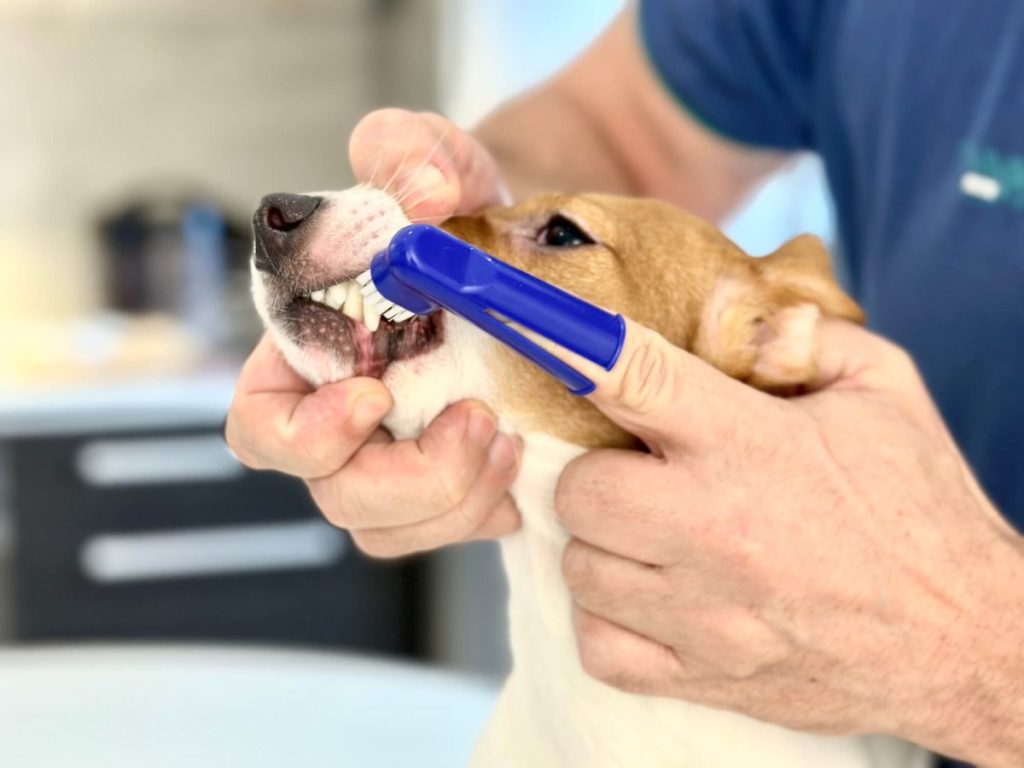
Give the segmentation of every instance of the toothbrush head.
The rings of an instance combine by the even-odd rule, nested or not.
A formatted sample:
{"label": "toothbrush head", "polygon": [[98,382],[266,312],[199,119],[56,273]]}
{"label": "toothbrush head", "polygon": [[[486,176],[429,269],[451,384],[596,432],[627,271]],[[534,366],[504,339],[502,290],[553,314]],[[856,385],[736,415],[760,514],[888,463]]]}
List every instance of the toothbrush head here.
{"label": "toothbrush head", "polygon": [[442,308],[466,320],[527,357],[564,383],[572,392],[583,395],[593,390],[595,384],[525,336],[520,329],[535,333],[610,370],[619,356],[626,332],[623,319],[497,259],[442,230],[428,225],[417,224],[404,227],[392,239],[387,249],[373,258],[370,268],[356,278],[366,303],[392,323],[404,322],[416,315],[426,315]]}

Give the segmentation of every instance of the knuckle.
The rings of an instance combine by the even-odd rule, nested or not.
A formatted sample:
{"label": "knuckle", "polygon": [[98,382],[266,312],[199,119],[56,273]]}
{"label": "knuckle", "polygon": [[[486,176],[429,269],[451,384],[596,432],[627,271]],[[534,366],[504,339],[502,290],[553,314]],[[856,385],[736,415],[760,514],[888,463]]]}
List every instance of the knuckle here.
{"label": "knuckle", "polygon": [[330,475],[341,469],[338,447],[331,441],[323,439],[315,439],[302,442],[293,442],[292,447],[295,453],[302,457],[302,465],[307,468],[309,474],[319,477]]}
{"label": "knuckle", "polygon": [[239,463],[248,468],[254,470],[261,470],[266,468],[258,456],[228,431],[225,435],[225,444],[232,455]]}
{"label": "knuckle", "polygon": [[314,480],[305,482],[313,500],[323,517],[332,525],[341,529],[349,528],[349,522],[337,502],[337,491],[333,483],[328,480]]}
{"label": "knuckle", "polygon": [[623,406],[640,415],[649,415],[660,410],[674,398],[677,370],[674,348],[655,332],[642,327],[638,342],[632,345],[627,358],[621,366],[621,373],[615,380],[613,395]]}
{"label": "knuckle", "polygon": [[244,413],[237,405],[233,405],[226,418],[223,435],[226,446],[231,453],[242,465],[255,470],[267,468],[258,455],[245,441],[240,434],[239,420],[244,418]]}
{"label": "knuckle", "polygon": [[368,523],[372,520],[372,511],[366,503],[358,484],[334,477],[306,482],[313,499],[323,516],[335,527],[349,529]]}
{"label": "knuckle", "polygon": [[591,635],[584,634],[579,638],[578,647],[580,664],[586,674],[610,686],[629,691],[637,690],[638,684],[636,680],[606,648],[599,638]]}
{"label": "knuckle", "polygon": [[556,513],[563,523],[572,528],[573,513],[578,509],[584,509],[593,506],[590,502],[607,489],[602,474],[599,470],[606,467],[602,454],[594,453],[572,460],[562,471],[556,484],[554,498]]}
{"label": "knuckle", "polygon": [[393,559],[408,554],[413,550],[405,545],[393,534],[383,531],[355,531],[350,534],[354,542],[361,552],[371,557],[379,559]]}
{"label": "knuckle", "polygon": [[452,542],[465,540],[480,526],[490,509],[480,504],[472,504],[464,500],[452,512],[452,523],[450,529]]}
{"label": "knuckle", "polygon": [[595,577],[592,559],[586,546],[577,540],[570,540],[563,553],[562,562],[562,569],[563,577],[570,591],[574,593],[578,592],[585,586],[593,584]]}
{"label": "knuckle", "polygon": [[889,363],[895,368],[907,373],[916,373],[917,367],[915,362],[909,352],[902,346],[886,339],[882,341]]}
{"label": "knuckle", "polygon": [[467,474],[462,472],[454,465],[439,465],[425,479],[424,494],[422,502],[423,506],[432,510],[438,514],[454,511],[465,506],[463,502],[468,492],[471,481]]}

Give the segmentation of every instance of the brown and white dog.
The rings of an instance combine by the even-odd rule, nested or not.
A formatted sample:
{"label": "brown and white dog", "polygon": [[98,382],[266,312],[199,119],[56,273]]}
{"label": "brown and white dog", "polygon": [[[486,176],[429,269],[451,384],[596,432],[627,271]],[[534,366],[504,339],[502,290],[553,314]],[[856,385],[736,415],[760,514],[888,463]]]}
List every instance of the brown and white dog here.
{"label": "brown and white dog", "polygon": [[[534,366],[459,318],[442,313],[395,326],[366,311],[352,280],[408,221],[393,198],[379,189],[361,185],[338,193],[267,196],[254,217],[253,289],[257,309],[290,365],[315,386],[357,375],[379,376],[393,393],[396,405],[384,424],[398,438],[414,437],[448,404],[467,397],[486,401],[501,418],[501,428],[525,441],[522,467],[512,493],[523,516],[523,531],[501,542],[510,590],[510,630],[514,667],[473,759],[476,766],[572,767],[801,768],[904,768],[925,764],[926,756],[914,747],[886,737],[825,737],[792,732],[735,714],[676,701],[623,693],[588,677],[580,666],[571,624],[570,598],[560,575],[561,555],[567,539],[554,514],[554,490],[559,473],[569,461],[588,448],[635,445],[635,440]],[[765,390],[790,393],[812,378],[815,326],[822,315],[862,320],[860,309],[834,283],[826,251],[815,237],[799,237],[762,260],[747,256],[713,226],[662,202],[597,195],[541,194],[522,204],[449,220],[443,228],[495,256],[583,298],[646,325],[730,375]]]}

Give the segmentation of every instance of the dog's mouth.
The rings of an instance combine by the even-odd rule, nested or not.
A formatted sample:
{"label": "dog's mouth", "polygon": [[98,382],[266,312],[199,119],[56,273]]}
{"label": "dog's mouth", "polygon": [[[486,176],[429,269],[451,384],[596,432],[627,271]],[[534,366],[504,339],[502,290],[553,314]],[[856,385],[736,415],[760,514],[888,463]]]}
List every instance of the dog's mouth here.
{"label": "dog's mouth", "polygon": [[353,375],[381,378],[390,364],[419,356],[437,347],[443,339],[443,313],[436,312],[428,316],[416,317],[404,323],[393,324],[365,305],[357,283],[351,279],[326,287],[298,293],[285,306],[281,313],[281,318],[289,334],[299,346],[331,351],[340,361],[351,360],[354,367]]}

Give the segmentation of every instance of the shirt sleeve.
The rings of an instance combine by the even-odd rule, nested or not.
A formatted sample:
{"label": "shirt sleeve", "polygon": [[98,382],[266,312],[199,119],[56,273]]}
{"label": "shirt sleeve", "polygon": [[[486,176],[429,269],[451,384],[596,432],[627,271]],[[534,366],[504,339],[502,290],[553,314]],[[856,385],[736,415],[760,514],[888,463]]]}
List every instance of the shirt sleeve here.
{"label": "shirt sleeve", "polygon": [[813,53],[822,0],[639,0],[639,27],[643,45],[656,74],[685,109],[711,130],[741,143],[784,149],[812,148]]}

